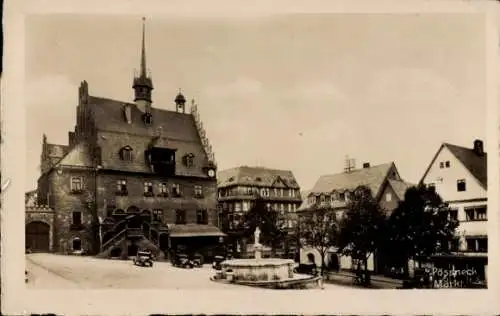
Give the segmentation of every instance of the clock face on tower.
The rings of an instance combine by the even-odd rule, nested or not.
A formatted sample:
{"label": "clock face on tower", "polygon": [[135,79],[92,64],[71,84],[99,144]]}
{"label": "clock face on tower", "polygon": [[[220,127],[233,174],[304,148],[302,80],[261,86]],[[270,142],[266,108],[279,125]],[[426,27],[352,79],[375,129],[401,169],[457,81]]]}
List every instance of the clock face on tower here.
{"label": "clock face on tower", "polygon": [[209,169],[208,172],[208,176],[212,178],[215,176],[215,170],[211,169]]}

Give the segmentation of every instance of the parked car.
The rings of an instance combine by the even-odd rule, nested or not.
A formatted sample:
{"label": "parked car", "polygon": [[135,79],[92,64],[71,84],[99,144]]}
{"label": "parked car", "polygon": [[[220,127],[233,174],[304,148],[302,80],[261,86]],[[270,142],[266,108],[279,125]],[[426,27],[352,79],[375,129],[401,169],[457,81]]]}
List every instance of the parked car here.
{"label": "parked car", "polygon": [[203,256],[201,254],[197,253],[198,254],[195,254],[192,260],[194,267],[202,267],[204,262],[203,260]]}
{"label": "parked car", "polygon": [[133,259],[134,266],[135,265],[152,267],[153,265],[152,253],[149,251],[138,251],[136,256]]}
{"label": "parked car", "polygon": [[188,255],[184,254],[176,254],[173,259],[172,261],[172,265],[176,267],[185,268],[193,268],[195,265],[193,261],[189,259]]}

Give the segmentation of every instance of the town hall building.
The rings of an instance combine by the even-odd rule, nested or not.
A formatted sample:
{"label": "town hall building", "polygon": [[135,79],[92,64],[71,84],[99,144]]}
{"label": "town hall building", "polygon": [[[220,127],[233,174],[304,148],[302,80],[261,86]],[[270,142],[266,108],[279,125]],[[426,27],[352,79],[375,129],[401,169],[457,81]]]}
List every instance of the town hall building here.
{"label": "town hall building", "polygon": [[139,248],[148,248],[160,256],[167,256],[178,250],[189,252],[199,252],[210,258],[215,248],[222,243],[224,234],[217,227],[216,195],[217,185],[216,175],[217,167],[212,150],[199,117],[196,104],[192,101],[190,112],[186,111],[186,99],[180,91],[174,100],[175,110],[166,110],[153,107],[153,82],[146,69],[145,26],[143,22],[140,73],[133,79],[134,102],[127,102],[91,95],[88,82],[84,81],[80,83],[75,129],[68,133],[68,145],[53,144],[43,135],[41,162],[41,174],[36,192],[36,207],[31,207],[26,216],[26,247],[33,251],[48,251],[68,254],[89,253],[104,257],[126,257],[134,255]]}

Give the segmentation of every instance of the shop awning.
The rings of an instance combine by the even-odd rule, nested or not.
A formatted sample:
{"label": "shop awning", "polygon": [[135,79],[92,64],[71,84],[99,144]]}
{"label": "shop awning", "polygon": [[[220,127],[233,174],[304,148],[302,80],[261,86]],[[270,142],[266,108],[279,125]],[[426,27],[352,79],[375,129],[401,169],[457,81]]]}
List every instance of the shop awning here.
{"label": "shop awning", "polygon": [[212,225],[190,224],[183,224],[185,225],[178,224],[173,225],[169,225],[170,233],[170,237],[219,237],[226,236],[220,229]]}

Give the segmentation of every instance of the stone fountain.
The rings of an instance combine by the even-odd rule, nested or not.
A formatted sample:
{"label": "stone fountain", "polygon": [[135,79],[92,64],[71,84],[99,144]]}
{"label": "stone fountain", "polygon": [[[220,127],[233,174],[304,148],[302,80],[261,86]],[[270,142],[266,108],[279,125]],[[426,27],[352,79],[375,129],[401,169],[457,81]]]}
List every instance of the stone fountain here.
{"label": "stone fountain", "polygon": [[236,259],[226,260],[221,263],[222,271],[211,280],[222,282],[271,288],[303,288],[318,287],[320,277],[293,273],[295,263],[292,259],[269,258],[262,258],[262,253],[263,245],[259,243],[261,231],[258,226],[254,233],[254,258],[248,259]]}

